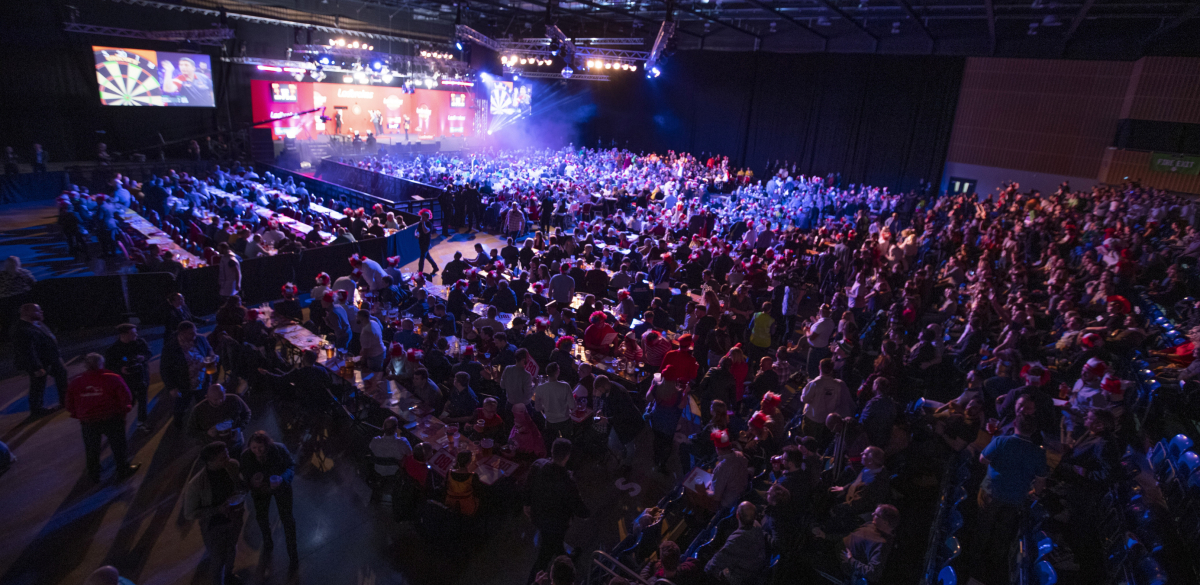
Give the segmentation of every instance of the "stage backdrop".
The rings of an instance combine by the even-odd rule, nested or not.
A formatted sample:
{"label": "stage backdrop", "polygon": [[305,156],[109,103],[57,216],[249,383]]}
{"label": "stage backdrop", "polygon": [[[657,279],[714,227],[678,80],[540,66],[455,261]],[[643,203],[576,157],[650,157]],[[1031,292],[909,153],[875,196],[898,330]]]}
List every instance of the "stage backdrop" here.
{"label": "stage backdrop", "polygon": [[[383,134],[404,136],[404,118],[409,119],[411,139],[429,140],[444,137],[476,136],[474,89],[466,87],[443,90],[416,89],[414,93],[405,93],[400,86],[341,84],[255,79],[250,82],[254,121],[279,120],[271,125],[276,140],[288,133],[301,140],[311,139],[322,134],[334,134],[336,130],[335,116],[340,111],[342,115],[341,134],[351,136],[358,131],[364,138],[368,132],[377,132],[371,120],[373,110],[381,114]],[[323,107],[330,120],[322,123],[318,113],[281,119],[289,114]]]}
{"label": "stage backdrop", "polygon": [[804,174],[842,173],[844,183],[864,183],[910,190],[922,179],[936,180],[941,176],[965,60],[951,57],[813,54],[734,53],[685,51],[670,57],[660,78],[648,80],[639,72],[611,73],[614,81],[575,85],[582,99],[562,100],[552,92],[543,92],[547,100],[559,99],[557,106],[541,101],[535,92],[534,119],[558,116],[577,117],[580,141],[589,146],[615,144],[637,150],[677,150],[728,155],[734,164],[749,166],[759,172],[777,159],[797,162],[797,171]]}

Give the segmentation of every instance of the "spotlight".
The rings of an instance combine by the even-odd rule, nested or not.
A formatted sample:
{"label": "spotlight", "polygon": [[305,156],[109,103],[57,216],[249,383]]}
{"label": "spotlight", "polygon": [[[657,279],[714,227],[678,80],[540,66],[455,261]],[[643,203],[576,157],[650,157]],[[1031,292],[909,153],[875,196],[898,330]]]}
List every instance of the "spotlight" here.
{"label": "spotlight", "polygon": [[330,57],[323,55],[319,58],[318,62],[322,65],[328,65],[332,62],[331,61]]}
{"label": "spotlight", "polygon": [[371,63],[371,68],[376,71],[380,71],[383,69],[383,65],[381,61],[376,60]]}
{"label": "spotlight", "polygon": [[656,66],[650,68],[647,74],[647,78],[658,78],[661,74],[661,70]]}
{"label": "spotlight", "polygon": [[604,68],[607,69],[611,69],[612,67],[612,63],[608,62],[607,61],[604,65]]}
{"label": "spotlight", "polygon": [[586,65],[587,69],[591,69],[594,67],[595,61],[593,60],[587,60]]}
{"label": "spotlight", "polygon": [[520,64],[522,65],[526,65],[528,61],[526,58],[521,58],[520,60]]}
{"label": "spotlight", "polygon": [[461,41],[455,41],[455,46],[457,50],[461,51],[463,50],[463,46]]}
{"label": "spotlight", "polygon": [[561,74],[564,79],[569,79],[574,75],[574,70],[570,66],[566,66],[561,70]]}
{"label": "spotlight", "polygon": [[298,72],[293,75],[293,77],[299,82],[304,80],[305,74],[304,72]]}

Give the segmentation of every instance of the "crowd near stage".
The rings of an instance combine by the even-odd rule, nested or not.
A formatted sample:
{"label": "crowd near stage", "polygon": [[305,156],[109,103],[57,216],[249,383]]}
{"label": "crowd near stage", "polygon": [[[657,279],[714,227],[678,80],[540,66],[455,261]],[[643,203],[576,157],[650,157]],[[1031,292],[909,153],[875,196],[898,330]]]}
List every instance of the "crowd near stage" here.
{"label": "crowd near stage", "polygon": [[244,3],[22,3],[32,22],[0,36],[29,95],[11,93],[0,180],[0,584],[27,585],[326,584],[667,585],[1020,585],[1200,583],[1200,203],[1195,10],[1184,5],[1006,6],[1000,17],[974,7],[733,2],[683,6],[653,0],[636,6],[459,4],[270,8]]}

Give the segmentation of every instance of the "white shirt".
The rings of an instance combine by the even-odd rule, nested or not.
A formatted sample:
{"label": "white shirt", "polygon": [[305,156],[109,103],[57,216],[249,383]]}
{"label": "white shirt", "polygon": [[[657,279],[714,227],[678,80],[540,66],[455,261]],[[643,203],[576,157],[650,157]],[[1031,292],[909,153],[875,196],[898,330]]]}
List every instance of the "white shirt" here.
{"label": "white shirt", "polygon": [[571,386],[566,382],[560,381],[548,381],[538,386],[534,391],[536,408],[544,415],[547,423],[560,423],[568,421],[573,399]]}
{"label": "white shirt", "polygon": [[371,291],[375,291],[384,288],[385,284],[382,279],[387,275],[379,263],[371,259],[363,259],[360,268],[363,277],[366,281]]}
{"label": "white shirt", "polygon": [[818,376],[806,385],[802,392],[801,401],[805,404],[803,414],[807,419],[823,425],[827,416],[832,413],[836,413],[844,418],[854,413],[854,403],[850,391],[844,382],[831,376]]}
{"label": "white shirt", "polygon": [[225,297],[240,294],[240,264],[234,255],[231,253],[219,257],[218,277],[219,283],[219,295]]}
{"label": "white shirt", "polygon": [[284,234],[276,229],[271,229],[261,234],[261,237],[264,242],[273,246],[280,241],[285,238]]}
{"label": "white shirt", "polygon": [[[368,447],[374,456],[382,458],[391,458],[400,461],[412,454],[412,449],[408,440],[398,435],[385,436],[373,438]],[[375,465],[376,472],[383,476],[392,476],[402,468],[398,465]]]}
{"label": "white shirt", "polygon": [[365,357],[374,357],[380,355],[384,352],[384,348],[382,340],[382,328],[380,322],[374,318],[370,318],[368,324],[362,326],[360,336],[361,355]]}
{"label": "white shirt", "polygon": [[810,331],[809,343],[816,348],[825,348],[829,345],[831,336],[836,329],[835,323],[830,319],[826,318],[822,318],[813,325]]}

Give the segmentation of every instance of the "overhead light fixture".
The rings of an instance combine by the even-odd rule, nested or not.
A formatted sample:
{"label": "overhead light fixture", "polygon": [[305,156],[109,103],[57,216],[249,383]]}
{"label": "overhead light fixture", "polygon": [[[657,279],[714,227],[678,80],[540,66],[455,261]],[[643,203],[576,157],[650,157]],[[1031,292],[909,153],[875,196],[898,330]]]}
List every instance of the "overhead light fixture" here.
{"label": "overhead light fixture", "polygon": [[1048,27],[1055,27],[1059,26],[1063,23],[1056,15],[1051,14],[1045,16],[1041,22],[1041,26]]}
{"label": "overhead light fixture", "polygon": [[570,66],[566,66],[561,70],[561,74],[564,79],[569,79],[574,75],[574,70]]}
{"label": "overhead light fixture", "polygon": [[891,34],[899,34],[900,32],[900,23],[899,21],[895,21],[892,23]]}
{"label": "overhead light fixture", "polygon": [[822,16],[817,18],[817,24],[820,26],[831,26],[832,22],[825,16]]}
{"label": "overhead light fixture", "polygon": [[1028,36],[1033,36],[1037,34],[1037,30],[1040,23],[1034,22],[1028,24],[1029,27],[1027,33]]}

